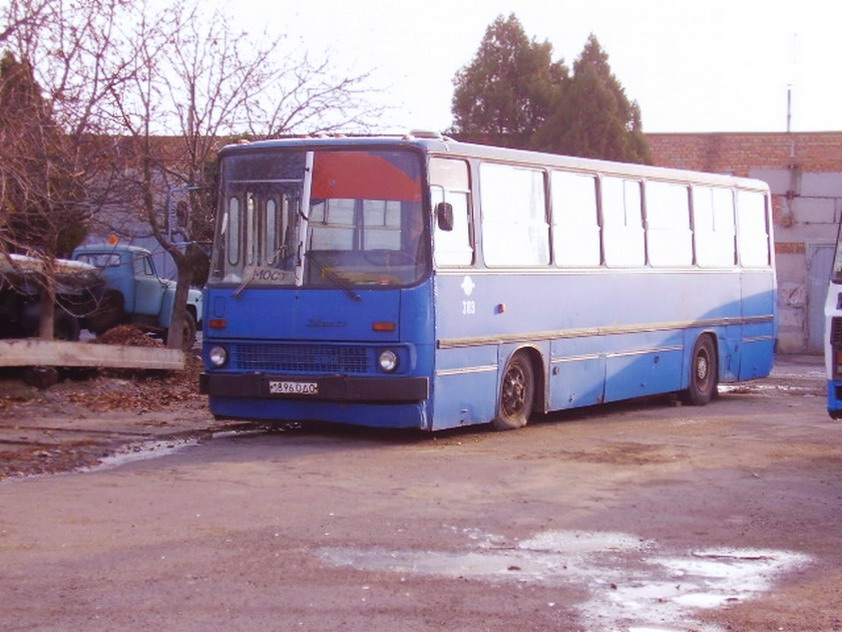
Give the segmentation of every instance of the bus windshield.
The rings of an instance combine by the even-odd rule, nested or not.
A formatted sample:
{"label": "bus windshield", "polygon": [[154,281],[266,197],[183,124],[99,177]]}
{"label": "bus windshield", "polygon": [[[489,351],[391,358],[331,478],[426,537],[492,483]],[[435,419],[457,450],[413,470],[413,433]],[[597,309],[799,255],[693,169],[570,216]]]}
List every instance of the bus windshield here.
{"label": "bus windshield", "polygon": [[419,282],[430,269],[428,226],[422,211],[421,156],[409,150],[366,150],[274,151],[222,157],[220,176],[220,200],[213,260],[208,283],[229,284],[245,287],[362,287],[403,286]]}

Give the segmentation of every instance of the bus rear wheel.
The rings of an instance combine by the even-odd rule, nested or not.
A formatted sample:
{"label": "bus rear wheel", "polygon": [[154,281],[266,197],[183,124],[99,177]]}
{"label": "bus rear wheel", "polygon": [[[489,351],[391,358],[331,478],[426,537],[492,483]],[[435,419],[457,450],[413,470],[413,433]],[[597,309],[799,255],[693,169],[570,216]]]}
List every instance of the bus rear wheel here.
{"label": "bus rear wheel", "polygon": [[526,425],[533,409],[534,391],[534,373],[532,365],[526,354],[520,352],[513,355],[506,367],[501,383],[496,415],[492,422],[492,426],[498,430],[510,430],[520,428]]}
{"label": "bus rear wheel", "polygon": [[687,404],[699,406],[707,404],[712,399],[716,392],[718,379],[717,357],[712,338],[708,335],[702,335],[696,340],[691,357],[689,386],[683,394],[683,399]]}

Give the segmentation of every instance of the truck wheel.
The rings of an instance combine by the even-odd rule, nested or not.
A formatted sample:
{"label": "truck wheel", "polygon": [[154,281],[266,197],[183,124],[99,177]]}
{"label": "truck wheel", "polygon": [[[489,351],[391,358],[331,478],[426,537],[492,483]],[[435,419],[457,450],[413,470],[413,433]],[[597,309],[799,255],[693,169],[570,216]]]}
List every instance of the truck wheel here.
{"label": "truck wheel", "polygon": [[74,317],[61,310],[57,310],[54,317],[54,339],[64,341],[78,341],[80,333],[80,325],[78,320]]}
{"label": "truck wheel", "polygon": [[125,319],[124,306],[124,298],[121,292],[114,290],[110,290],[105,293],[100,300],[95,312],[89,319],[89,329],[98,336],[121,323]]}
{"label": "truck wheel", "polygon": [[[196,341],[197,324],[194,316],[190,312],[186,312],[184,318],[184,325],[180,348],[185,351],[192,349]],[[169,330],[165,330],[163,334],[163,339],[166,344],[169,336]]]}
{"label": "truck wheel", "polygon": [[183,350],[191,350],[196,341],[197,323],[193,315],[189,312],[186,312],[184,320],[184,325],[182,347]]}

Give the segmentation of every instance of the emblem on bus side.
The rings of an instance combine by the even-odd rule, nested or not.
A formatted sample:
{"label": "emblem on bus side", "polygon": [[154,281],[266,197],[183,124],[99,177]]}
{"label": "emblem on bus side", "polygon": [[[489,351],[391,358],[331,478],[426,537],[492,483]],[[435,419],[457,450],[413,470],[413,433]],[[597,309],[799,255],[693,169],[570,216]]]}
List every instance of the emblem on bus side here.
{"label": "emblem on bus side", "polygon": [[329,321],[323,320],[319,318],[310,318],[307,322],[307,327],[320,328],[343,328],[347,326],[347,321],[338,320],[336,321]]}
{"label": "emblem on bus side", "polygon": [[470,276],[465,276],[461,284],[461,288],[466,296],[470,296],[476,286]]}

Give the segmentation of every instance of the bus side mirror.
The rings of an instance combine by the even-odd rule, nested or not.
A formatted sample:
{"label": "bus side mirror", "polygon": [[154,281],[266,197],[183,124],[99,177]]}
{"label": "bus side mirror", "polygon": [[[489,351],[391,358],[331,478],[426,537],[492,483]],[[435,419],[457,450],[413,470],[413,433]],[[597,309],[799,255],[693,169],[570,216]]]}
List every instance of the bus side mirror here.
{"label": "bus side mirror", "polygon": [[446,202],[441,202],[436,205],[436,215],[438,228],[443,231],[449,232],[453,230],[454,224],[453,208],[451,204]]}

